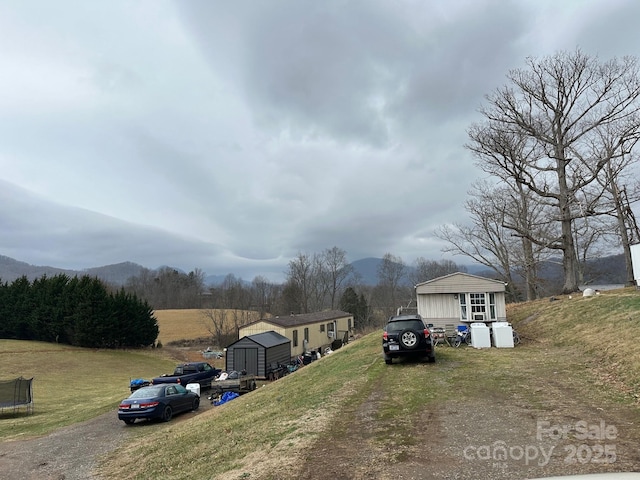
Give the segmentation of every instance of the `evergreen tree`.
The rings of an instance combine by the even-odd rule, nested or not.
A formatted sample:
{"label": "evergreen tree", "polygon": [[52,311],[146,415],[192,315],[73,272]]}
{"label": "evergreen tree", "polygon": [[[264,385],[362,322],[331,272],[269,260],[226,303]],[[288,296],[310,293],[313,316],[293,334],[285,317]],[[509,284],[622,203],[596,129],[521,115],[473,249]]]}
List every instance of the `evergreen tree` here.
{"label": "evergreen tree", "polygon": [[0,283],[0,338],[11,338],[66,343],[77,346],[96,348],[136,347],[153,345],[157,337],[159,329],[151,308],[147,302],[138,300],[136,296],[128,294],[123,290],[115,294],[110,294],[105,286],[99,279],[86,276],[79,279],[75,277],[71,279],[65,275],[60,275],[50,278],[43,276],[30,283],[25,276],[17,279],[10,285]]}

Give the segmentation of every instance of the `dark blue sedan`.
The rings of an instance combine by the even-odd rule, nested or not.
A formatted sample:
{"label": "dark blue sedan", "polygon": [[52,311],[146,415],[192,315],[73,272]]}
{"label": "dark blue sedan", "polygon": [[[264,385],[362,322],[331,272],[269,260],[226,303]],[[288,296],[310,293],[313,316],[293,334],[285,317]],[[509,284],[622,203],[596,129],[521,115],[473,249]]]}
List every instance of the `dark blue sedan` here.
{"label": "dark blue sedan", "polygon": [[159,419],[163,421],[168,422],[175,414],[186,411],[192,411],[199,408],[200,398],[197,393],[187,390],[184,386],[177,384],[160,384],[143,387],[136,390],[127,398],[122,401],[118,409],[118,418],[128,424],[133,424],[136,419]]}

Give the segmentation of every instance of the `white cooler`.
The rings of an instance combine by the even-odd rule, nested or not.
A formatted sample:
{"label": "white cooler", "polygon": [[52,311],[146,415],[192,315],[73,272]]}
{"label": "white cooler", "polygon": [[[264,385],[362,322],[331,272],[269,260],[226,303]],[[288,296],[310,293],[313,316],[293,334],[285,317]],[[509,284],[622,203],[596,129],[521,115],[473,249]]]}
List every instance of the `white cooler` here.
{"label": "white cooler", "polygon": [[200,398],[201,391],[200,393],[200,384],[198,383],[188,383],[185,388],[189,391],[196,393]]}

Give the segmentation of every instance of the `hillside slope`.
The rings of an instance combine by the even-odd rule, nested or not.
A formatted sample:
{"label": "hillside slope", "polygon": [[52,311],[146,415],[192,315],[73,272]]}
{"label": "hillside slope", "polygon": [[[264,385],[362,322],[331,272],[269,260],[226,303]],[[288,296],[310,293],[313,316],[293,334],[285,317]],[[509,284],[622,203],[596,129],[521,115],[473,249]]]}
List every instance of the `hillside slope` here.
{"label": "hillside slope", "polygon": [[[509,315],[525,342],[515,349],[485,349],[438,347],[438,361],[435,365],[409,361],[387,366],[380,356],[380,332],[373,333],[284,378],[179,425],[168,425],[159,443],[142,438],[109,456],[99,472],[103,478],[212,478],[291,479],[298,478],[391,479],[404,478],[515,479],[574,473],[639,471],[640,457],[636,449],[640,441],[638,398],[638,348],[640,292],[626,290],[587,298],[562,298],[509,306]],[[579,425],[596,428],[602,425],[615,427],[613,438],[581,438]],[[485,453],[498,443],[507,449],[505,458]],[[549,426],[568,425],[565,436],[554,436]],[[515,457],[516,447],[522,452],[535,450],[537,458]]]}

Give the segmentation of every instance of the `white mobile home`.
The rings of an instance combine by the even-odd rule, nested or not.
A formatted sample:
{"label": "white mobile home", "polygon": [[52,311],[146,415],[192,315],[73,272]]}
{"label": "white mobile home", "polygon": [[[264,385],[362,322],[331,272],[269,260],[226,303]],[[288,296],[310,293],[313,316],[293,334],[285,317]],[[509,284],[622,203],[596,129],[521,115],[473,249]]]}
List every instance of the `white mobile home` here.
{"label": "white mobile home", "polygon": [[418,313],[424,318],[426,322],[438,327],[443,327],[447,324],[468,324],[474,322],[485,322],[506,321],[505,282],[477,276],[465,273],[458,272],[420,283],[415,286],[416,292]]}

